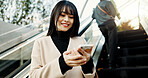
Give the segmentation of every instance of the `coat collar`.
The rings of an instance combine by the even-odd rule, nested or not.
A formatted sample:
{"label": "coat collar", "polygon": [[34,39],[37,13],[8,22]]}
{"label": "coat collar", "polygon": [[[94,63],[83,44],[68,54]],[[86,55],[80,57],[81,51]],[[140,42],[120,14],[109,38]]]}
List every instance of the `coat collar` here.
{"label": "coat collar", "polygon": [[[60,52],[54,43],[51,37],[52,36],[49,36],[52,44],[58,53],[61,55]],[[72,45],[72,41],[71,36],[68,44],[67,51],[71,49],[70,48]]]}

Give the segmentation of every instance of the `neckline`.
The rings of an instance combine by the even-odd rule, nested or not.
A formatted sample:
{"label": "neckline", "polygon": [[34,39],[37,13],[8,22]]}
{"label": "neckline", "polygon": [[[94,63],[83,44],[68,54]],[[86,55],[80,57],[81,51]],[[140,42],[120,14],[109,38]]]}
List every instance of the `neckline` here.
{"label": "neckline", "polygon": [[54,37],[58,37],[59,39],[63,39],[71,37],[70,36],[70,35],[68,31],[64,32],[65,31],[56,31],[52,33],[51,36]]}
{"label": "neckline", "polygon": [[[54,43],[51,37],[52,36],[49,36],[52,44],[61,55],[61,53],[60,52]],[[70,49],[69,48],[71,45],[71,37],[70,37],[67,49],[66,51]]]}

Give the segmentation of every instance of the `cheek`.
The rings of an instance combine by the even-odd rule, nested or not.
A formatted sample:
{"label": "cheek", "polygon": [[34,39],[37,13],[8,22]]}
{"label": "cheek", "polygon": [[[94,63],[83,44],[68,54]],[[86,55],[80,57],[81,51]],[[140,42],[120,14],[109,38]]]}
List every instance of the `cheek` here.
{"label": "cheek", "polygon": [[73,25],[74,21],[75,20],[71,20],[71,24]]}
{"label": "cheek", "polygon": [[57,21],[57,25],[59,25],[61,21],[60,17]]}

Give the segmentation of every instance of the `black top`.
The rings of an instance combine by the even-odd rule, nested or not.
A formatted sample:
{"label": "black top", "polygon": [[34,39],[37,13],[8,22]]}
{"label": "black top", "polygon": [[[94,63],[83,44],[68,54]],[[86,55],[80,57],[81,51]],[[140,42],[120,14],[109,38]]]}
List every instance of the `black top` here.
{"label": "black top", "polygon": [[[63,54],[64,51],[66,51],[69,44],[70,36],[69,38],[69,33],[67,32],[57,31],[59,32],[55,32],[55,33],[51,35],[51,37],[54,43],[61,54]],[[72,69],[72,67],[68,66],[65,62],[63,56],[64,55],[60,56],[59,61],[60,68],[62,73],[63,74],[70,69]],[[93,62],[92,59],[84,65],[82,65],[82,69],[84,73],[92,73],[93,71],[92,70],[93,66]]]}

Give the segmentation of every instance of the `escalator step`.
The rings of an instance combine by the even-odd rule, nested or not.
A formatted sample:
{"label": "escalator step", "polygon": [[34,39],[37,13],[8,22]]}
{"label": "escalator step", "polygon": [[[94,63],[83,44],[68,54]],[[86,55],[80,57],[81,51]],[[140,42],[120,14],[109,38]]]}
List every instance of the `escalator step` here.
{"label": "escalator step", "polygon": [[99,78],[148,78],[147,72],[148,70],[148,66],[145,66],[141,67],[127,67],[112,69],[102,69],[99,71],[97,71],[99,76]]}
{"label": "escalator step", "polygon": [[144,39],[148,38],[148,36],[146,34],[145,36],[143,32],[142,34],[131,35],[127,36],[126,34],[126,36],[122,36],[118,38],[119,42],[121,42],[132,41],[136,39],[137,40]]}
{"label": "escalator step", "polygon": [[145,31],[138,29],[136,30],[130,30],[118,32],[118,36],[121,37],[124,35],[127,36],[129,36],[137,34],[145,33]]}
{"label": "escalator step", "polygon": [[134,56],[128,56],[120,57],[118,60],[118,64],[120,67],[131,66],[129,67],[134,66],[148,66],[148,61],[147,63],[148,59],[148,55],[138,55]]}
{"label": "escalator step", "polygon": [[141,46],[143,47],[139,47],[129,48],[120,48],[119,51],[118,51],[120,56],[133,55],[146,54],[148,54],[148,46]]}
{"label": "escalator step", "polygon": [[148,46],[148,40],[144,39],[140,39],[142,40],[136,40],[124,42],[119,42],[119,46],[122,48],[128,48],[131,47],[129,48],[133,47],[144,46]]}

